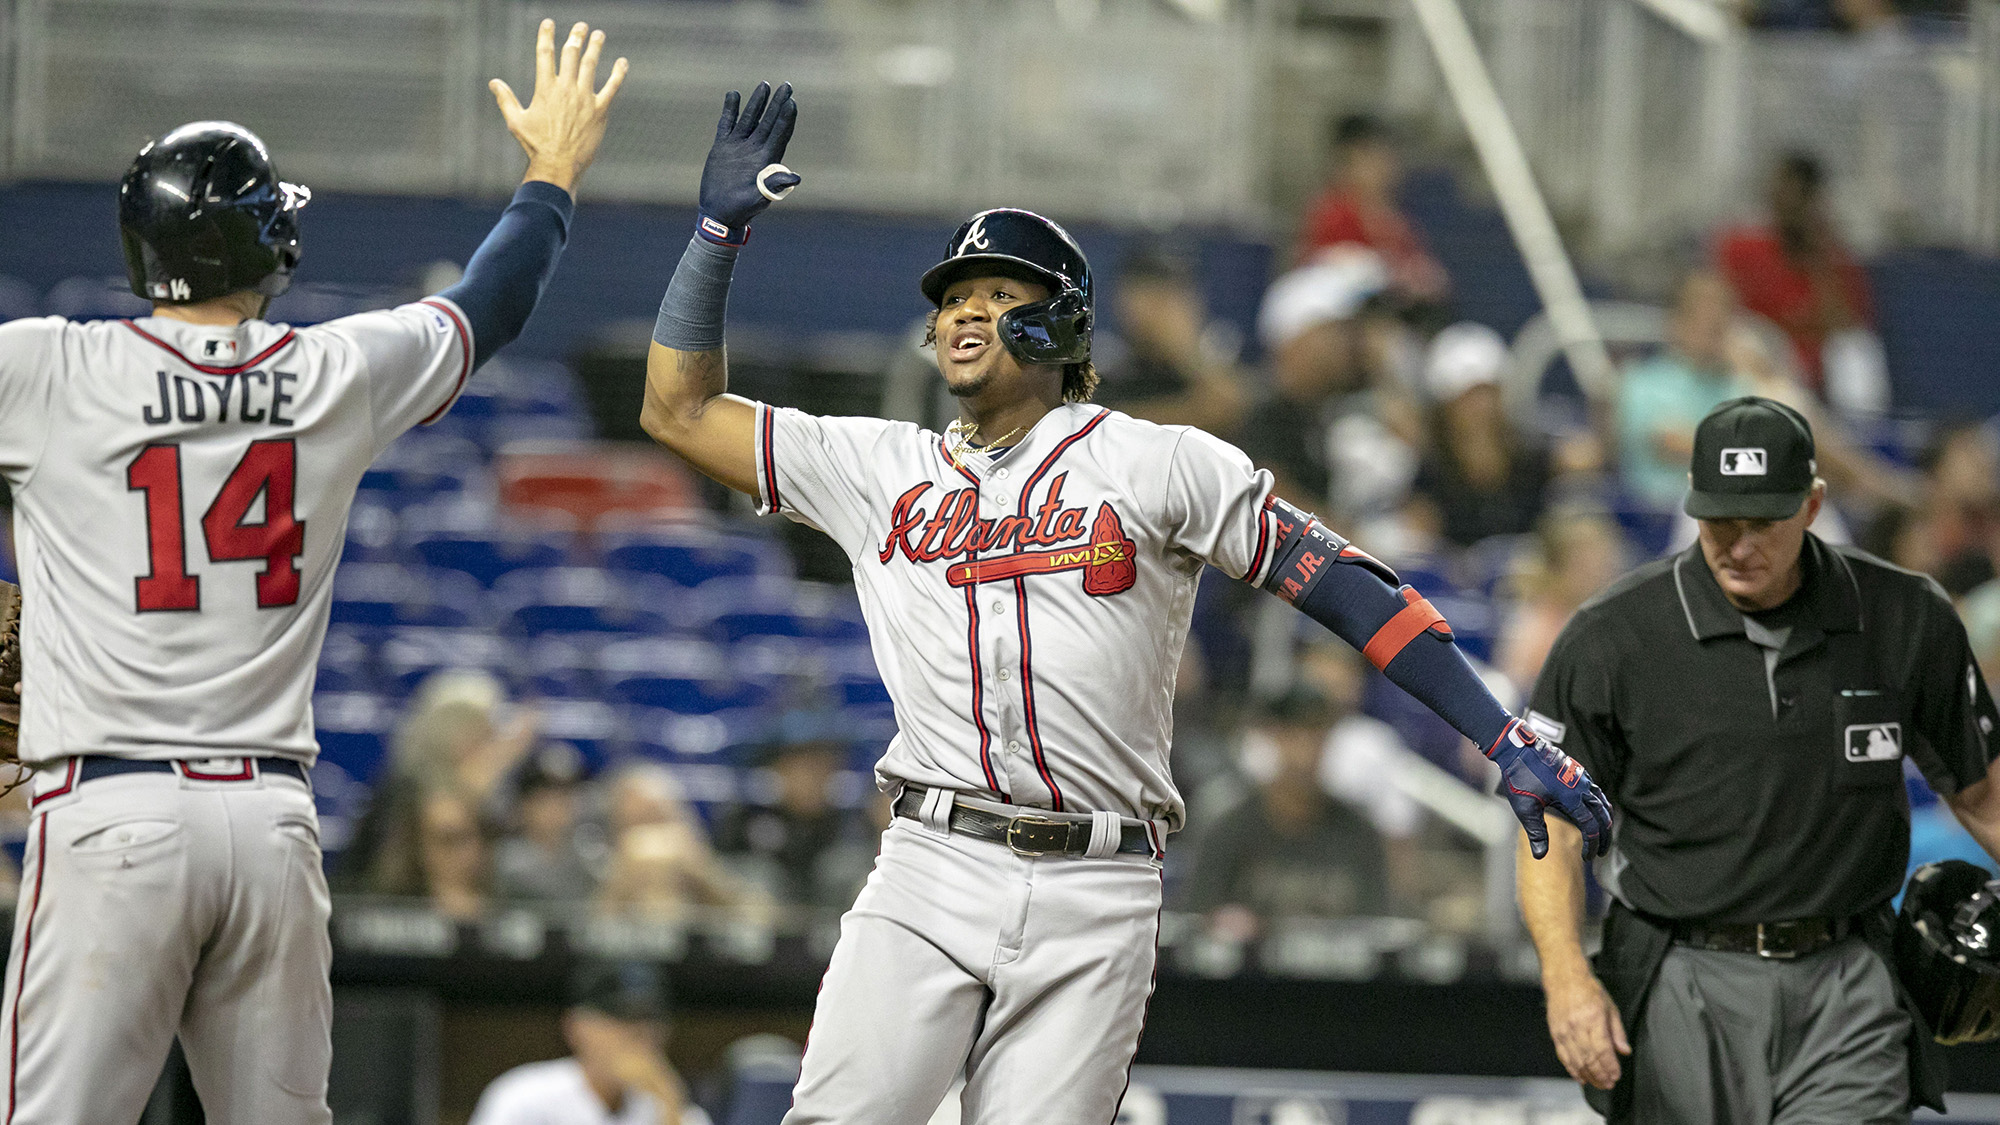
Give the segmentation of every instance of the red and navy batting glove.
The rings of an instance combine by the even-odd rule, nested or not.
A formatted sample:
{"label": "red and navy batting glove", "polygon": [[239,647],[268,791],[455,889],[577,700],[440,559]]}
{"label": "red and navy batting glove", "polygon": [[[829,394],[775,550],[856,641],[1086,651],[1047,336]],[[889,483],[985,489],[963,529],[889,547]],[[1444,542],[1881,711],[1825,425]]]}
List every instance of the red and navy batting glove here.
{"label": "red and navy batting glove", "polygon": [[699,196],[698,234],[712,242],[733,247],[747,240],[750,221],[780,195],[800,182],[800,177],[786,169],[772,170],[782,160],[796,123],[797,109],[789,82],[781,85],[774,93],[768,84],[760,82],[745,103],[734,90],[726,95],[714,142],[704,167]]}
{"label": "red and navy batting glove", "polygon": [[1544,858],[1549,846],[1544,810],[1553,808],[1582,832],[1584,858],[1605,854],[1610,844],[1611,813],[1607,799],[1581,765],[1539,736],[1519,719],[1513,719],[1485,755],[1502,768],[1501,790],[1527,833],[1534,859]]}

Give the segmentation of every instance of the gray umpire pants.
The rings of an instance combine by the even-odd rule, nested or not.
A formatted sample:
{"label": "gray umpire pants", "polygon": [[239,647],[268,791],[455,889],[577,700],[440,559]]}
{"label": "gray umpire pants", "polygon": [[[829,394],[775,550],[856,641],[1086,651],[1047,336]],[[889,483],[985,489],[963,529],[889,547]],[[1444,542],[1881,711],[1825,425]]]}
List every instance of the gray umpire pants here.
{"label": "gray umpire pants", "polygon": [[1850,937],[1823,951],[1790,961],[1675,946],[1669,951],[1647,1000],[1634,1056],[1634,1119],[1639,1122],[1696,1125],[1850,1125],[1909,1122],[1908,1016],[1897,1006],[1892,978],[1880,957],[1858,937]]}

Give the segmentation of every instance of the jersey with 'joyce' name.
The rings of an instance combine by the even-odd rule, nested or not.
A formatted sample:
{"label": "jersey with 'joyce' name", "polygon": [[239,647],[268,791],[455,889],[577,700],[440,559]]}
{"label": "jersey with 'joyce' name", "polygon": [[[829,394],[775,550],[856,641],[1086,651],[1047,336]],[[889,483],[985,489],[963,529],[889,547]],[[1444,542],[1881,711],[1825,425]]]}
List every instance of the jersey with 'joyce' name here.
{"label": "jersey with 'joyce' name", "polygon": [[827,532],[851,558],[878,668],[900,727],[876,771],[884,786],[900,782],[991,794],[1013,803],[1070,812],[1106,810],[1179,828],[1185,810],[1169,774],[1172,693],[1203,563],[1241,580],[1261,580],[1275,542],[1270,476],[1232,446],[1192,428],[1159,426],[1105,408],[1071,403],[1051,411],[1016,445],[995,457],[967,449],[954,460],[951,441],[912,424],[867,418],[826,418],[760,404],[757,415],[758,504]]}
{"label": "jersey with 'joyce' name", "polygon": [[0,470],[14,490],[15,542],[23,589],[24,701],[22,755],[32,762],[85,753],[151,759],[277,754],[311,764],[317,753],[309,702],[349,509],[363,471],[395,436],[445,413],[471,371],[472,343],[464,315],[449,299],[432,299],[301,329],[258,321],[223,328],[152,317],[129,321],[73,322],[53,317],[0,324]]}

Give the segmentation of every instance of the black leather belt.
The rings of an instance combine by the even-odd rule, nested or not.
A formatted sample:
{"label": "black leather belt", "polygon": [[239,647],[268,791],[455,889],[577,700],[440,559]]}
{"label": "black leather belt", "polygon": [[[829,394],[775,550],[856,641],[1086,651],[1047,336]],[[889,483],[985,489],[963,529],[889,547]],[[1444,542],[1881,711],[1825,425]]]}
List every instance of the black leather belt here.
{"label": "black leather belt", "polygon": [[1853,918],[1812,917],[1772,923],[1734,924],[1675,923],[1674,939],[1677,944],[1705,950],[1754,954],[1767,959],[1789,960],[1816,953],[1837,943],[1858,929]]}
{"label": "black leather belt", "polygon": [[[951,832],[1005,844],[1017,854],[1031,857],[1055,854],[1083,856],[1089,845],[1092,825],[1088,819],[1076,820],[1029,814],[1008,816],[954,803],[947,823]],[[1157,856],[1147,825],[1123,824],[1117,853]],[[926,788],[908,784],[893,808],[896,816],[920,820]]]}
{"label": "black leather belt", "polygon": [[[198,762],[163,760],[144,760],[95,755],[81,756],[74,783],[79,784],[115,775],[142,772],[176,772],[177,768],[191,779],[224,781],[251,780],[257,776],[281,775],[303,782],[309,781],[304,767],[294,760],[270,757],[233,759],[244,763],[243,773],[228,772],[210,773],[200,770]],[[256,763],[254,771],[250,765],[251,761]]]}

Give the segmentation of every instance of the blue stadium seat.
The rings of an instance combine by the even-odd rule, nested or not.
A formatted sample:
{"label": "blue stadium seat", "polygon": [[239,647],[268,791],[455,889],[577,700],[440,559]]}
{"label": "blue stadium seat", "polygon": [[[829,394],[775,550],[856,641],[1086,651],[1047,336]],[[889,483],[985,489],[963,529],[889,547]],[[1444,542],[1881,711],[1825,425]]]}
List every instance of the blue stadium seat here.
{"label": "blue stadium seat", "polygon": [[891,704],[890,697],[884,684],[877,678],[848,677],[838,682],[839,699],[843,707],[866,707]]}
{"label": "blue stadium seat", "polygon": [[771,550],[760,541],[741,537],[707,536],[667,536],[630,534],[605,542],[604,564],[615,569],[663,576],[684,587],[695,587],[717,578],[743,578],[776,571],[782,565],[773,560]]}
{"label": "blue stadium seat", "polygon": [[729,676],[732,664],[729,653],[711,642],[699,638],[676,636],[623,638],[607,641],[596,653],[596,666],[600,674],[608,680],[624,679],[636,675],[674,676],[698,679],[715,679]]}
{"label": "blue stadium seat", "polygon": [[396,506],[371,493],[358,493],[349,513],[341,558],[343,562],[398,562],[403,556],[398,536],[399,521]]}
{"label": "blue stadium seat", "polygon": [[540,731],[542,736],[574,744],[595,767],[610,759],[628,739],[626,727],[617,709],[601,701],[586,699],[545,699],[535,702],[534,709],[540,720]]}
{"label": "blue stadium seat", "polygon": [[319,658],[315,690],[335,693],[368,692],[375,690],[377,677],[376,660],[377,631],[366,627],[330,625]]}
{"label": "blue stadium seat", "polygon": [[563,533],[437,532],[420,535],[412,544],[414,553],[427,564],[467,574],[484,586],[491,587],[501,578],[518,570],[557,567],[565,563],[570,537]]}
{"label": "blue stadium seat", "polygon": [[599,632],[657,634],[673,629],[674,598],[665,595],[657,583],[622,581],[612,572],[590,567],[553,567],[517,570],[500,578],[493,591],[510,627],[524,634]]}
{"label": "blue stadium seat", "polygon": [[596,699],[602,695],[597,675],[597,654],[605,635],[601,633],[549,633],[537,637],[527,645],[526,661],[529,689],[538,696],[554,698]]}
{"label": "blue stadium seat", "polygon": [[829,641],[845,641],[864,640],[868,634],[864,623],[846,618],[793,612],[752,610],[726,613],[717,616],[711,624],[719,639],[732,643],[754,637],[790,637]]}
{"label": "blue stadium seat", "polygon": [[647,757],[668,761],[727,761],[743,756],[736,751],[763,741],[773,718],[762,709],[727,709],[705,714],[691,715],[654,707],[632,706],[625,708],[626,722],[636,751]]}
{"label": "blue stadium seat", "polygon": [[474,580],[456,572],[371,562],[345,565],[335,572],[331,621],[344,625],[383,626],[418,625],[444,627],[465,627],[487,623],[488,617],[485,595]]}
{"label": "blue stadium seat", "polygon": [[386,686],[405,694],[433,672],[450,669],[475,669],[487,671],[507,683],[518,679],[520,659],[508,640],[488,629],[406,627],[390,630],[379,648],[379,661]]}
{"label": "blue stadium seat", "polygon": [[640,674],[611,680],[606,685],[610,697],[621,702],[662,709],[680,714],[710,714],[731,709],[760,707],[771,699],[773,693],[769,685],[749,680],[727,679],[699,679]]}
{"label": "blue stadium seat", "polygon": [[353,778],[365,780],[374,778],[386,755],[387,740],[395,722],[396,708],[389,701],[370,693],[317,692],[313,699],[315,725],[322,758],[337,765]]}

